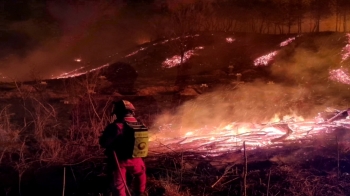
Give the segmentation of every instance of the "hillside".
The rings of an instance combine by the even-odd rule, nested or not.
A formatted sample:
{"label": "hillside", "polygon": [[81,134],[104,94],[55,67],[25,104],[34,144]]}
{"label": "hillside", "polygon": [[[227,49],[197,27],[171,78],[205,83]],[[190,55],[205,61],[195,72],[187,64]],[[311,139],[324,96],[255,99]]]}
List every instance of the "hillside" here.
{"label": "hillside", "polygon": [[[264,35],[212,32],[193,35],[182,39],[176,37],[145,44],[110,59],[110,63],[99,67],[84,67],[50,79],[35,79],[31,81],[1,84],[0,141],[0,168],[1,172],[0,195],[18,195],[19,188],[23,194],[62,195],[63,171],[66,179],[65,189],[67,195],[100,195],[105,189],[103,155],[97,141],[103,127],[108,123],[111,101],[119,99],[129,99],[137,109],[137,116],[149,126],[151,143],[150,156],[145,159],[148,169],[148,188],[150,195],[241,195],[245,190],[251,195],[348,195],[350,166],[349,155],[349,133],[347,120],[316,126],[314,119],[320,112],[333,109],[343,110],[349,107],[348,85],[350,80],[347,74],[348,62],[347,34],[326,32],[318,34],[290,35]],[[183,65],[178,65],[180,52],[183,51]],[[294,126],[291,133],[286,124]],[[290,124],[286,120],[297,120]]]}

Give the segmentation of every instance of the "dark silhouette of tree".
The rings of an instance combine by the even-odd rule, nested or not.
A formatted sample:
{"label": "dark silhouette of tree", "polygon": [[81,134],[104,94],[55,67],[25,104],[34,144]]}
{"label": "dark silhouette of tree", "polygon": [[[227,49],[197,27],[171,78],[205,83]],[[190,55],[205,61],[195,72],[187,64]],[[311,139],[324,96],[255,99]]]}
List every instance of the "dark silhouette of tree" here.
{"label": "dark silhouette of tree", "polygon": [[228,31],[232,31],[234,28],[234,22],[236,21],[236,17],[235,13],[237,13],[236,6],[231,2],[220,2],[213,4],[212,5],[215,10],[214,10],[210,20],[213,21],[215,21],[216,25],[215,25],[217,29],[220,28],[219,30],[227,32]]}
{"label": "dark silhouette of tree", "polygon": [[269,1],[262,2],[260,3],[258,11],[258,18],[260,21],[259,33],[268,33],[270,32],[270,28],[272,25],[273,17],[272,17],[273,15],[269,14],[275,12],[276,8],[276,7],[272,1],[268,0]]}
{"label": "dark silhouette of tree", "polygon": [[273,33],[275,34],[280,33],[278,34],[283,34],[284,32],[283,27],[285,23],[285,17],[281,17],[284,15],[286,7],[284,3],[280,1],[273,1],[269,6],[270,11],[270,15],[268,17],[269,23],[271,23],[273,27]]}
{"label": "dark silhouette of tree", "polygon": [[296,9],[297,28],[297,33],[302,33],[302,25],[304,18],[306,10],[306,9],[303,3],[303,0],[296,0],[295,4],[294,5]]}
{"label": "dark silhouette of tree", "polygon": [[241,18],[245,21],[241,21],[247,30],[248,28],[250,32],[257,32],[257,26],[258,22],[257,22],[259,6],[261,6],[260,2],[257,0],[258,1],[252,0],[249,0],[245,1],[237,1],[237,5],[242,9],[244,10],[244,17]]}
{"label": "dark silhouette of tree", "polygon": [[[333,3],[335,19],[335,31],[339,31],[343,30],[345,33],[347,30],[347,17],[348,13],[350,10],[350,1],[346,0],[333,0],[332,3]],[[343,27],[342,29],[340,28]]]}
{"label": "dark silhouette of tree", "polygon": [[187,65],[185,65],[184,61],[185,53],[193,47],[191,43],[191,38],[190,37],[196,35],[194,34],[200,30],[200,18],[199,11],[201,8],[199,1],[194,3],[181,3],[173,5],[169,5],[169,12],[168,14],[170,27],[169,30],[169,34],[173,38],[177,38],[173,42],[176,49],[181,58],[180,63],[176,66],[177,72],[177,76],[175,84],[178,84],[180,91],[185,87],[187,80],[188,73],[188,69]]}
{"label": "dark silhouette of tree", "polygon": [[297,25],[298,29],[298,33],[302,32],[301,31],[301,22],[303,18],[303,11],[302,7],[301,2],[300,0],[288,0],[288,1],[286,4],[286,9],[285,15],[286,21],[286,25],[288,29],[288,35],[289,33],[290,35],[292,26],[293,26]]}
{"label": "dark silhouette of tree", "polygon": [[310,17],[313,22],[313,26],[310,26],[310,31],[313,32],[320,32],[320,24],[321,20],[328,17],[332,14],[331,9],[331,2],[328,0],[310,0],[309,9]]}
{"label": "dark silhouette of tree", "polygon": [[214,6],[219,6],[213,3],[203,2],[202,3],[202,8],[200,13],[199,14],[200,26],[201,24],[200,29],[203,31],[209,31],[213,30],[217,26],[216,24],[217,12],[218,8]]}

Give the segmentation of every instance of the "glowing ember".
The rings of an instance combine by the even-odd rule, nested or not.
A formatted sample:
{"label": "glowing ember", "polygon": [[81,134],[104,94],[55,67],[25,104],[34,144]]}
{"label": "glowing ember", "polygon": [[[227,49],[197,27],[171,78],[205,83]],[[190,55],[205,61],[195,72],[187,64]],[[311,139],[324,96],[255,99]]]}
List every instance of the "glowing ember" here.
{"label": "glowing ember", "polygon": [[4,79],[8,78],[6,76],[1,73],[0,74],[0,78]]}
{"label": "glowing ember", "polygon": [[125,57],[129,57],[134,55],[138,53],[140,51],[138,50],[136,51],[135,51],[125,56]]}
{"label": "glowing ember", "polygon": [[134,55],[138,53],[140,51],[142,51],[148,48],[145,47],[144,47],[140,48],[140,49],[133,52],[125,56],[125,57],[129,57]]}
{"label": "glowing ember", "polygon": [[[176,55],[170,58],[165,60],[162,64],[164,68],[171,68],[176,66],[180,64],[181,62],[181,57],[180,55]],[[195,50],[203,49],[203,48],[201,45],[200,47],[196,47],[194,50],[190,50],[185,52],[182,60],[182,63],[186,62],[192,55],[195,55]]]}
{"label": "glowing ember", "polygon": [[[174,56],[169,59],[166,59],[162,64],[164,68],[169,68],[174,67],[180,64],[181,62],[181,56],[177,55]],[[182,62],[186,62],[194,53],[193,49],[185,52],[183,57]]]}
{"label": "glowing ember", "polygon": [[344,48],[343,46],[342,53],[343,53],[342,58],[342,62],[346,60],[350,57],[350,34],[348,33],[346,34],[347,38],[347,44],[346,44]]}
{"label": "glowing ember", "polygon": [[83,65],[82,67],[72,70],[73,71],[63,73],[57,77],[57,78],[69,76],[75,73],[75,72],[79,72],[77,71],[84,69]]}
{"label": "glowing ember", "polygon": [[56,77],[55,77],[51,79],[55,79],[70,78],[75,77],[95,71],[103,68],[109,66],[109,64],[106,64],[101,66],[87,71],[83,71],[79,72],[79,70],[81,70],[85,67],[81,67],[69,72],[64,73]]}
{"label": "glowing ember", "polygon": [[260,57],[255,60],[254,61],[254,65],[257,66],[267,66],[270,61],[274,59],[272,58],[277,55],[277,53],[279,52],[275,51],[273,52],[272,52],[266,55]]}
{"label": "glowing ember", "polygon": [[[89,72],[95,71],[105,67],[109,66],[109,64],[105,64],[101,66],[93,69],[83,71],[84,67],[82,67],[72,70],[73,71],[63,73],[58,76],[52,76],[51,79],[55,79],[70,78],[79,76],[85,74]],[[138,53],[139,52],[144,50],[148,48],[149,47],[141,47],[141,48],[126,55],[124,58],[130,57]],[[173,38],[165,40],[164,40],[161,42],[156,43],[152,44],[152,46],[156,46],[155,45],[167,43],[167,42],[177,40],[181,38],[182,37],[175,37],[177,38]],[[187,56],[186,59],[184,57],[184,61],[185,60],[194,54],[189,54],[194,51],[193,50],[189,51],[188,52],[188,53],[184,55]],[[188,35],[183,37],[183,38],[196,37],[200,35],[198,34],[194,34],[196,35]],[[73,60],[76,62],[81,62],[82,60],[81,58],[77,58]],[[196,47],[195,50],[199,49],[203,49],[203,47]],[[117,53],[115,54],[110,56],[110,57],[114,56],[119,53]],[[164,66],[167,67],[169,66]]]}
{"label": "glowing ember", "polygon": [[288,38],[288,39],[280,43],[280,47],[282,47],[286,46],[295,40],[295,37],[291,37],[293,38]]}
{"label": "glowing ember", "polygon": [[329,72],[330,76],[329,77],[330,79],[341,83],[350,85],[350,78],[347,70],[341,68],[339,69],[332,70]]}
{"label": "glowing ember", "polygon": [[226,37],[226,42],[229,43],[231,43],[235,41],[235,39],[230,37],[228,37],[227,39]]}
{"label": "glowing ember", "polygon": [[[272,52],[266,55],[260,57],[254,60],[254,65],[257,66],[266,66],[270,63],[269,62],[273,60],[273,59],[278,53],[279,52],[276,51]],[[297,38],[293,37],[292,38],[288,38],[288,39],[280,43],[280,47],[282,47],[286,46],[292,42]]]}

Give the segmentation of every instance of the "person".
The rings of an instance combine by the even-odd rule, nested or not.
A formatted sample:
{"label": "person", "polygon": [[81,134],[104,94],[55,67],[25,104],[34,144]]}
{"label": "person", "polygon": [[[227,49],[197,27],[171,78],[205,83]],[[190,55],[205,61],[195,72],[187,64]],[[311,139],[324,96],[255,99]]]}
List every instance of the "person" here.
{"label": "person", "polygon": [[126,175],[127,173],[133,175],[135,180],[135,195],[140,196],[144,196],[148,195],[145,191],[146,187],[146,170],[144,162],[142,158],[147,155],[148,145],[148,137],[135,139],[137,134],[134,132],[136,129],[145,135],[147,128],[139,121],[134,117],[135,113],[135,107],[128,100],[121,100],[113,103],[112,115],[115,115],[116,119],[111,123],[106,126],[99,139],[101,147],[105,148],[105,154],[107,157],[107,169],[108,173],[111,178],[111,190],[113,196],[131,196],[130,192],[127,185]]}

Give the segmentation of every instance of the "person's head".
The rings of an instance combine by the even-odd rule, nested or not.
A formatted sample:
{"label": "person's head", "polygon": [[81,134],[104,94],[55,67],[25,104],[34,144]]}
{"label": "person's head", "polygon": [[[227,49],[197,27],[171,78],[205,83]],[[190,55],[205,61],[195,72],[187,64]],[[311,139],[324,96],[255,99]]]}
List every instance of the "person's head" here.
{"label": "person's head", "polygon": [[132,103],[126,100],[118,100],[120,101],[113,102],[113,105],[112,114],[115,114],[117,118],[117,119],[121,119],[127,116],[134,116],[135,107],[134,107]]}

